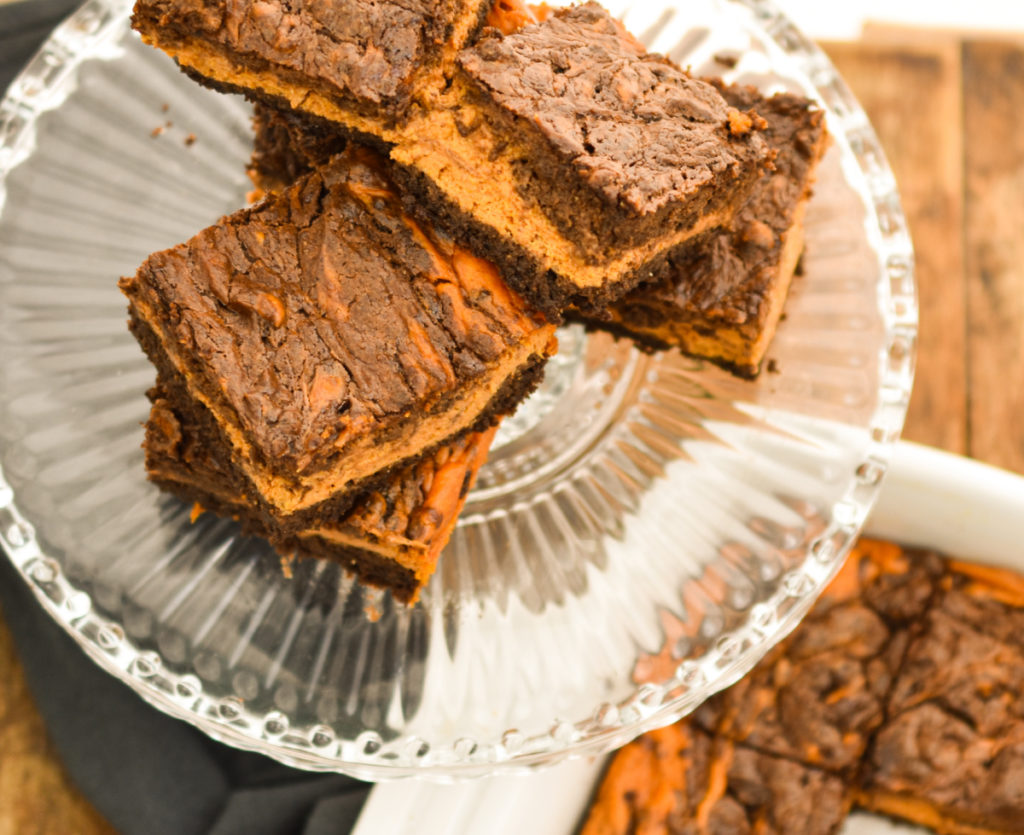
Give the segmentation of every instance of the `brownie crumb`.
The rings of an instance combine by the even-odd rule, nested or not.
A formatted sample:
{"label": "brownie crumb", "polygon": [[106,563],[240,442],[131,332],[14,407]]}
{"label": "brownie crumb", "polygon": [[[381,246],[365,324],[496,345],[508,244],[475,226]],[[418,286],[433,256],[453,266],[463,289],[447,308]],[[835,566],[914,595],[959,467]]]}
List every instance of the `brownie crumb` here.
{"label": "brownie crumb", "polygon": [[161,106],[161,112],[166,113],[168,112],[170,108],[169,104],[165,102]]}
{"label": "brownie crumb", "polygon": [[184,140],[184,144],[188,147],[194,145],[197,140],[195,133],[189,133]]}
{"label": "brownie crumb", "polygon": [[728,122],[729,132],[735,136],[743,136],[751,132],[754,126],[754,119],[748,114],[735,109],[731,109],[728,114]]}
{"label": "brownie crumb", "polygon": [[752,220],[743,230],[741,234],[741,239],[743,242],[762,249],[770,249],[774,247],[776,242],[775,234],[771,227],[763,221],[757,220]]}
{"label": "brownie crumb", "polygon": [[151,138],[156,138],[163,134],[166,128],[162,125],[159,125],[153,129],[150,133]]}
{"label": "brownie crumb", "polygon": [[294,569],[295,559],[294,555],[280,555],[280,566],[282,574],[286,579],[292,579],[294,575]]}
{"label": "brownie crumb", "polygon": [[781,373],[777,360],[773,358],[770,358],[767,363],[766,369],[769,374],[777,374]]}

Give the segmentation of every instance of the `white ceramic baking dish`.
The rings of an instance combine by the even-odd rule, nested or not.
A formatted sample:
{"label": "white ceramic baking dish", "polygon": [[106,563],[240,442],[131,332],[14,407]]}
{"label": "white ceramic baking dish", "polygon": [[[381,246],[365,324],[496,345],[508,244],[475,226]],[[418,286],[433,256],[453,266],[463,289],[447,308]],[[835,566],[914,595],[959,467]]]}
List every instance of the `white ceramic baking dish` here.
{"label": "white ceramic baking dish", "polygon": [[[881,498],[866,528],[867,535],[930,548],[965,559],[1024,571],[1024,478],[965,459],[904,442],[899,447]],[[353,835],[563,835],[575,832],[605,763],[602,759],[571,761],[542,772],[520,776],[506,776],[447,786],[421,782],[384,783],[374,788]],[[924,830],[896,824],[860,812],[850,817],[841,835],[911,835]]]}

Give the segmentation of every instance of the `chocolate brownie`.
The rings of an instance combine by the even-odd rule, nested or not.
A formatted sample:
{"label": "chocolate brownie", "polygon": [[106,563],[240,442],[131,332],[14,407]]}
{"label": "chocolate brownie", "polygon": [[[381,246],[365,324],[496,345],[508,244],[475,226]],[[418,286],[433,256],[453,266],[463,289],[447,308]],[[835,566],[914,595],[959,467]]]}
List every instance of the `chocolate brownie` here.
{"label": "chocolate brownie", "polygon": [[149,394],[152,405],[144,443],[147,473],[153,482],[199,508],[237,519],[247,533],[263,536],[284,555],[330,558],[367,583],[389,589],[400,602],[412,603],[432,575],[441,552],[450,536],[478,471],[485,461],[496,429],[469,434],[395,474],[385,485],[360,497],[351,510],[304,530],[287,533],[252,512],[243,492],[244,479],[232,463],[231,449],[220,443],[212,412],[189,398],[182,382],[161,380]]}
{"label": "chocolate brownie", "polygon": [[226,217],[188,242],[150,257],[135,275],[120,282],[129,299],[133,330],[160,372],[185,378],[191,396],[209,408],[238,468],[248,481],[247,497],[266,514],[294,532],[342,511],[354,497],[401,465],[473,429],[482,430],[507,413],[536,384],[546,358],[555,350],[554,328],[504,285],[495,267],[408,218],[370,151],[354,148],[255,207]]}
{"label": "chocolate brownie", "polygon": [[943,564],[935,554],[908,552],[894,546],[862,539],[802,625],[735,686],[713,698],[697,712],[697,722],[730,739],[778,756],[838,772],[851,773],[858,768],[873,732],[882,724],[885,703],[916,623],[934,593]]}
{"label": "chocolate brownie", "polygon": [[860,802],[867,808],[913,821],[943,833],[971,835],[986,833],[1024,832],[1024,617],[1024,580],[1019,575],[955,563],[953,572],[943,579],[943,589],[927,616],[922,634],[915,640],[903,664],[887,708],[889,719],[877,736],[867,762]]}
{"label": "chocolate brownie", "polygon": [[[712,86],[694,79],[661,56],[649,53],[595,2],[556,11],[507,35],[495,26],[445,64],[448,83],[431,82],[431,94],[408,97],[390,110],[385,99],[367,94],[360,105],[319,92],[327,53],[309,42],[309,9],[286,15],[275,3],[243,4],[239,11],[191,13],[181,0],[164,0],[151,6],[141,0],[134,18],[145,38],[170,52],[192,73],[224,89],[242,91],[278,107],[291,107],[335,123],[338,129],[389,145],[411,209],[450,231],[481,254],[499,262],[507,279],[542,310],[555,317],[569,306],[600,307],[658,273],[670,248],[732,218],[774,156],[760,132],[765,123],[756,115],[729,106]],[[250,53],[274,53],[296,41],[301,47],[287,54],[293,66],[260,66]],[[379,3],[389,37],[402,21],[390,18],[397,3]],[[499,14],[499,25],[507,30],[528,19],[511,9]],[[423,56],[411,47],[403,55],[413,67],[422,64]],[[340,74],[347,80],[352,73],[342,60]],[[423,16],[423,3],[407,5]]]}
{"label": "chocolate brownie", "polygon": [[337,131],[328,123],[320,122],[292,111],[284,110],[257,103],[253,112],[254,148],[248,172],[257,190],[253,197],[257,199],[268,194],[282,191],[303,176],[312,173],[316,167],[323,165],[332,157],[344,151],[348,143],[345,135]]}
{"label": "chocolate brownie", "polygon": [[[851,803],[951,835],[1004,835],[1024,832],[1024,713],[1024,578],[1004,571],[944,560],[935,554],[864,539],[794,635],[749,676],[695,715],[667,729],[649,733],[620,751],[612,761],[583,830],[586,835],[651,832],[812,832],[838,828]],[[725,802],[736,798],[748,816]],[[761,798],[762,808],[744,798]]]}
{"label": "chocolate brownie", "polygon": [[559,10],[508,35],[492,27],[461,53],[451,86],[433,107],[417,114],[391,152],[412,206],[476,243],[478,250],[497,260],[517,289],[548,313],[557,314],[573,303],[586,308],[601,308],[653,274],[671,250],[700,233],[728,222],[743,204],[775,156],[762,135],[763,119],[728,104],[714,86],[691,77],[662,56],[650,53],[601,7],[591,2]]}
{"label": "chocolate brownie", "polygon": [[677,348],[690,355],[709,359],[748,377],[757,374],[781,316],[790,284],[803,248],[803,218],[816,167],[828,143],[823,114],[803,97],[781,93],[766,99],[750,86],[721,87],[724,98],[732,107],[755,111],[767,121],[766,140],[777,152],[774,171],[764,177],[743,209],[728,227],[710,233],[672,253],[666,273],[658,281],[639,287],[588,324],[621,332],[652,348]]}
{"label": "chocolate brownie", "polygon": [[989,738],[978,732],[969,722],[936,704],[924,703],[897,716],[879,732],[868,764],[869,774],[858,801],[864,808],[913,822],[945,835],[1001,835],[1024,832],[1021,815],[1024,807],[1024,740],[1020,734],[1006,738]]}
{"label": "chocolate brownie", "polygon": [[[777,153],[776,171],[764,177],[731,229],[716,231],[678,249],[672,256],[670,272],[661,281],[639,287],[598,316],[572,315],[591,326],[627,335],[652,348],[678,348],[691,355],[712,359],[744,376],[756,375],[777,325],[803,243],[802,216],[813,182],[815,167],[828,141],[822,113],[804,98],[784,93],[765,99],[752,86],[721,87],[727,102],[764,114],[769,126],[765,133]],[[278,190],[324,162],[344,145],[345,139],[328,124],[296,113],[258,105],[254,120],[256,149],[250,170],[255,183],[265,190]]]}
{"label": "chocolate brownie", "polygon": [[213,85],[242,90],[306,110],[352,128],[384,134],[407,117],[413,101],[428,99],[442,90],[456,53],[479,27],[489,8],[490,0],[338,0],[301,4],[269,0],[244,0],[235,4],[212,0],[136,0],[132,23],[145,41],[166,51],[186,70]]}
{"label": "chocolate brownie", "polygon": [[691,724],[680,723],[645,735],[615,753],[582,830],[582,835],[748,835],[827,835],[838,831],[849,809],[852,797],[841,779],[826,772],[716,739]]}

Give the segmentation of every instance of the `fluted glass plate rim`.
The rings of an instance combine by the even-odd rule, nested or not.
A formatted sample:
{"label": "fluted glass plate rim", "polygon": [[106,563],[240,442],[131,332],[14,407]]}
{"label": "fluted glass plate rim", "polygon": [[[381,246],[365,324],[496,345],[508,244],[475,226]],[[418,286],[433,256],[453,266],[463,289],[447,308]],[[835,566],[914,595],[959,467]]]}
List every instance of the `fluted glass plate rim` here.
{"label": "fluted glass plate rim", "polygon": [[[867,208],[881,261],[885,357],[880,362],[881,396],[871,422],[871,444],[846,494],[832,506],[828,528],[808,546],[804,559],[761,609],[778,610],[783,600],[790,604],[785,614],[763,630],[752,618],[722,638],[698,661],[684,662],[670,681],[642,686],[625,711],[620,704],[585,726],[559,724],[533,752],[516,752],[492,740],[493,760],[453,762],[409,764],[394,756],[395,742],[371,753],[337,741],[329,728],[320,726],[276,732],[276,711],[257,712],[229,699],[204,697],[203,685],[194,675],[180,675],[164,667],[158,653],[141,650],[118,624],[94,612],[89,596],[64,576],[59,562],[45,554],[36,532],[19,510],[16,497],[0,466],[0,545],[47,612],[67,631],[97,664],[124,682],[157,709],[188,722],[214,738],[239,748],[260,752],[289,765],[312,771],[340,772],[372,781],[416,776],[444,781],[551,765],[569,757],[597,755],[620,746],[641,733],[673,722],[746,673],[770,648],[793,629],[837,571],[876,500],[904,421],[913,379],[917,323],[913,252],[894,179],[866,116],[827,57],[768,0],[716,0],[720,6],[753,15],[767,37],[809,78],[828,114],[830,132],[851,148],[874,205]],[[61,24],[0,101],[0,213],[5,208],[5,179],[33,150],[35,118],[58,106],[73,87],[80,62],[96,57],[122,33],[131,5],[123,0],[90,0]]]}

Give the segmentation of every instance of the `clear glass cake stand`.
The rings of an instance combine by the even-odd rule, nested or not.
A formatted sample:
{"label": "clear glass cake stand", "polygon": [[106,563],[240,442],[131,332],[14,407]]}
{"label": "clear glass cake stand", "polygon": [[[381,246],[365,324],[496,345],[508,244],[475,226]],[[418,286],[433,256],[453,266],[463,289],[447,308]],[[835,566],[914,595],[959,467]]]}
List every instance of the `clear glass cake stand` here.
{"label": "clear glass cake stand", "polygon": [[[245,202],[251,137],[247,104],[203,90],[130,32],[124,0],[90,0],[52,35],[0,105],[0,541],[40,602],[98,663],[156,706],[224,741],[304,768],[339,771],[373,780],[412,776],[447,779],[550,764],[568,756],[600,753],[683,715],[743,674],[797,623],[838,567],[876,497],[905,415],[913,374],[916,322],[912,253],[895,183],[866,116],[824,55],[769,3],[758,0],[649,0],[612,6],[647,43],[699,72],[812,95],[825,107],[833,141],[808,214],[806,258],[770,355],[777,370],[749,383],[676,353],[644,356],[625,343],[567,328],[543,389],[506,426],[433,582],[413,610],[353,583],[329,563],[306,563],[286,578],[266,545],[241,537],[233,524],[206,517],[191,525],[187,508],[145,482],[140,445],[153,371],[126,330],[125,303],[115,284],[150,252],[177,243]],[[737,57],[731,70],[715,58]]]}

